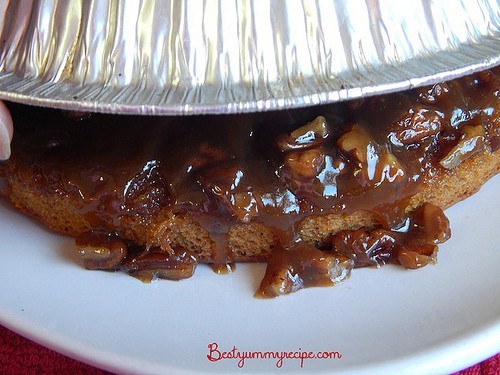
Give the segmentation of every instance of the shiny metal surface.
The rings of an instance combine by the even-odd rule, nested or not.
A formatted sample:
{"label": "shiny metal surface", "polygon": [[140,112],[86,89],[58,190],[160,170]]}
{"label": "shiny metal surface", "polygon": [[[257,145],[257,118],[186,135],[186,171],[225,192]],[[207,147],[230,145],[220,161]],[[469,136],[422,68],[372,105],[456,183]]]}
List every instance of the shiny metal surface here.
{"label": "shiny metal surface", "polygon": [[500,2],[496,0],[301,0],[187,0],[0,0],[0,98],[32,104],[73,109],[123,113],[160,114],[230,113],[297,107],[325,103],[409,88],[447,79],[500,64]]}

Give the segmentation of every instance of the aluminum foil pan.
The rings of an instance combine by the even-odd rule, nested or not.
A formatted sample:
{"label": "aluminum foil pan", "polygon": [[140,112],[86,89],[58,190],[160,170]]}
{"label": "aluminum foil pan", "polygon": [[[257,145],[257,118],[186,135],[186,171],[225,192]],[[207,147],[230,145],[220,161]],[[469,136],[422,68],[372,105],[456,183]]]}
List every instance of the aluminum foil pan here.
{"label": "aluminum foil pan", "polygon": [[332,102],[415,87],[455,77],[500,64],[500,4],[498,0],[344,0],[289,0],[191,0],[187,1],[145,0],[0,0],[0,98],[21,102],[69,109],[121,113],[160,114],[230,113],[298,107]]}

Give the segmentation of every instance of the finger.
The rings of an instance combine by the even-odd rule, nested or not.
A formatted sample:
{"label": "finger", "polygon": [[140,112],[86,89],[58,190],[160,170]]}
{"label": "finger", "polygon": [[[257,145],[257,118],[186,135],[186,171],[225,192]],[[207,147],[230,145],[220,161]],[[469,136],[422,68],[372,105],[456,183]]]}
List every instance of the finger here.
{"label": "finger", "polygon": [[12,119],[10,113],[8,109],[2,101],[0,101],[0,160],[6,160],[10,157],[11,151],[10,143],[12,139],[13,133],[13,124]]}

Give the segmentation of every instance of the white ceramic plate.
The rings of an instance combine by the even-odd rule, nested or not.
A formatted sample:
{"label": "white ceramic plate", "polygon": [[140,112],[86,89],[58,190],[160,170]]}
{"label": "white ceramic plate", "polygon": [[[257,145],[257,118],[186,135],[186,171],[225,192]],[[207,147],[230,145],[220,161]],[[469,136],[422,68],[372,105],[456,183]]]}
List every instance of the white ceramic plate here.
{"label": "white ceramic plate", "polygon": [[[449,373],[471,365],[500,351],[500,253],[498,244],[500,201],[498,194],[500,175],[485,185],[478,194],[448,210],[453,232],[452,239],[440,247],[439,263],[414,272],[388,266],[380,270],[366,269],[356,270],[348,281],[334,288],[313,288],[274,300],[257,300],[252,296],[264,271],[264,265],[239,266],[236,273],[220,277],[201,265],[193,278],[180,282],[163,281],[152,284],[144,284],[123,274],[85,271],[73,260],[71,239],[50,234],[35,223],[10,210],[5,204],[0,205],[0,254],[2,269],[0,273],[0,323],[31,339],[74,358],[111,371],[123,373],[232,373],[267,372],[308,373],[312,371],[327,373]],[[312,352],[337,351],[343,356],[339,359],[306,359],[301,366],[300,359],[283,359],[281,369],[277,368],[278,359],[246,359],[242,368],[238,368],[238,360],[228,358],[213,362],[208,360],[209,344],[217,343],[219,351],[250,352]]]}

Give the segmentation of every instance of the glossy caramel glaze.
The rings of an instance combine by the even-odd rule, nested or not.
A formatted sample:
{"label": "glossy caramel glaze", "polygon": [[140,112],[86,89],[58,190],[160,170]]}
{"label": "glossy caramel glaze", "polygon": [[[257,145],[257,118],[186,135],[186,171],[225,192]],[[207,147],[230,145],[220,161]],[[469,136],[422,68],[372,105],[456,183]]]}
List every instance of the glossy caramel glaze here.
{"label": "glossy caramel glaze", "polygon": [[[448,224],[439,208],[430,205],[414,212],[407,212],[408,200],[438,174],[445,173],[476,153],[497,151],[500,143],[499,106],[500,68],[452,81],[410,91],[332,105],[277,112],[236,115],[178,117],[150,117],[68,113],[56,110],[10,105],[16,129],[13,146],[13,158],[32,166],[41,191],[68,197],[81,215],[90,223],[97,237],[108,234],[120,238],[120,222],[128,217],[138,217],[147,224],[163,210],[188,217],[208,231],[215,244],[213,262],[217,270],[225,270],[233,261],[226,250],[227,232],[236,223],[260,223],[273,230],[279,244],[271,256],[268,274],[275,275],[283,270],[299,278],[281,289],[290,292],[302,286],[333,283],[346,276],[354,266],[380,265],[389,260],[414,269],[435,260],[435,244],[449,238]],[[332,245],[320,250],[304,245],[296,228],[305,217],[332,213],[349,214],[360,210],[369,211],[376,219],[375,228],[341,232],[333,238]],[[193,270],[193,254],[178,256],[179,249],[170,249],[168,238],[161,237],[154,252],[163,251],[178,264],[185,258]],[[297,271],[307,260],[313,259],[319,270],[316,282],[309,271]],[[130,255],[113,267],[132,272]],[[264,283],[258,294],[265,296],[280,294]],[[152,246],[146,242],[139,258],[145,257]],[[87,232],[82,242],[92,243]],[[179,279],[191,272],[179,272]],[[155,261],[163,257],[154,255]]]}

